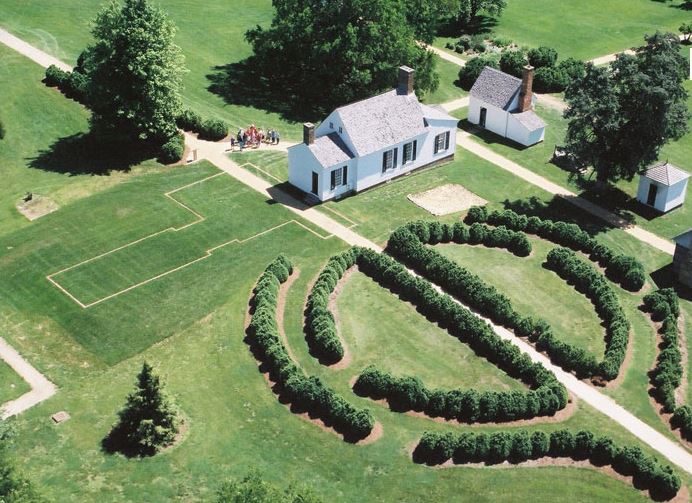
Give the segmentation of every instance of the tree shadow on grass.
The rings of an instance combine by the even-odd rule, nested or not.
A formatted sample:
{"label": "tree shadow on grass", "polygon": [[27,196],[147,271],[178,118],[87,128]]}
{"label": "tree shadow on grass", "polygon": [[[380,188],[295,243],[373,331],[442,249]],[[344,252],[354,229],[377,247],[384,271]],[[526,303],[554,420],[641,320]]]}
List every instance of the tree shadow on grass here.
{"label": "tree shadow on grass", "polygon": [[315,121],[324,114],[325,110],[316,105],[309,104],[297,98],[299,94],[292,88],[293,84],[279,79],[272,79],[265,76],[260,71],[261,65],[252,56],[242,61],[213,67],[213,72],[206,76],[210,83],[207,88],[210,92],[219,96],[229,105],[237,105],[250,107],[278,114],[285,120],[293,122]]}
{"label": "tree shadow on grass", "polygon": [[650,276],[659,289],[666,288],[673,288],[680,298],[688,301],[692,301],[692,288],[685,286],[678,281],[673,269],[673,265],[672,262],[665,266],[651,273]]}
{"label": "tree shadow on grass", "polygon": [[450,18],[442,23],[441,24],[438,29],[438,35],[444,37],[459,37],[462,35],[488,34],[494,29],[498,22],[496,18],[491,16],[481,14],[464,26],[457,20],[454,18]]}
{"label": "tree shadow on grass", "polygon": [[40,151],[35,157],[27,159],[31,168],[73,175],[91,174],[96,175],[107,175],[113,171],[128,171],[133,167],[148,159],[154,158],[158,151],[153,145],[120,138],[113,138],[98,135],[92,132],[76,134],[58,139],[46,149]]}
{"label": "tree shadow on grass", "polygon": [[102,451],[108,454],[112,454],[119,453],[128,458],[145,457],[153,456],[157,452],[153,449],[149,450],[144,449],[140,446],[136,446],[131,443],[122,429],[115,426],[101,442]]}

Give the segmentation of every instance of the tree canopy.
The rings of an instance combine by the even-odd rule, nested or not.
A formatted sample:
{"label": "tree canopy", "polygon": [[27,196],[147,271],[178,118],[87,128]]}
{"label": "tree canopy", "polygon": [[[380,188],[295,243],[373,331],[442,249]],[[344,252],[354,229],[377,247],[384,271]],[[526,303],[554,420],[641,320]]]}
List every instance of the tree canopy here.
{"label": "tree canopy", "polygon": [[263,79],[285,100],[297,100],[305,109],[325,111],[339,105],[368,97],[393,87],[396,82],[397,68],[403,64],[416,69],[416,89],[419,94],[436,89],[438,82],[433,54],[418,45],[415,31],[406,20],[405,0],[339,0],[327,2],[320,0],[274,0],[275,14],[270,28],[257,27],[246,32],[246,38],[253,47],[254,55],[247,64],[255,65]]}
{"label": "tree canopy", "polygon": [[158,376],[154,374],[153,368],[145,361],[137,378],[136,388],[127,398],[125,406],[119,413],[119,422],[114,427],[104,442],[106,449],[112,451],[118,451],[128,455],[149,456],[154,454],[161,448],[172,443],[179,430],[179,422],[176,409],[166,394]]}
{"label": "tree canopy", "polygon": [[96,42],[85,51],[84,66],[87,77],[87,99],[92,110],[92,126],[97,130],[162,143],[176,133],[175,119],[182,109],[180,94],[182,76],[184,72],[184,58],[180,49],[173,41],[176,29],[165,13],[147,0],[126,0],[122,6],[113,1],[97,14],[92,31]]}
{"label": "tree canopy", "polygon": [[610,66],[598,67],[588,64],[583,76],[576,78],[566,89],[565,98],[569,106],[564,115],[569,120],[566,138],[566,149],[582,166],[593,166],[600,186],[622,179],[630,180],[657,159],[662,146],[669,141],[679,139],[688,131],[687,94],[682,84],[686,76],[686,62],[679,51],[679,40],[677,35],[657,33],[646,38],[646,45],[637,49],[634,55],[620,54]]}

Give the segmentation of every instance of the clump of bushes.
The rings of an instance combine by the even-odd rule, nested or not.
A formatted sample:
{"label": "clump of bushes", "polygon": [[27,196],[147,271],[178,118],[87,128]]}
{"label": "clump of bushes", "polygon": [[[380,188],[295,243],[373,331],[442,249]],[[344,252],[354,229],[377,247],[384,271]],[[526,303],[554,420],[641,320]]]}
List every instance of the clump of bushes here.
{"label": "clump of bushes", "polygon": [[345,271],[355,264],[355,256],[352,249],[338,255],[331,257],[324,268],[320,273],[310,293],[307,303],[305,325],[306,338],[312,354],[316,356],[325,363],[332,364],[341,360],[344,355],[344,350],[336,332],[336,327],[332,313],[328,309],[329,298]]}
{"label": "clump of bushes", "polygon": [[458,464],[477,462],[493,464],[509,461],[515,463],[545,457],[567,457],[577,460],[588,460],[596,466],[609,465],[620,474],[633,477],[633,485],[638,488],[648,489],[653,498],[659,500],[673,499],[680,488],[681,482],[679,477],[670,466],[662,464],[654,457],[644,454],[638,446],[617,446],[609,436],[597,436],[589,431],[582,430],[575,433],[565,429],[554,431],[548,434],[540,431],[530,432],[522,430],[512,431],[499,431],[491,433],[464,433],[458,434],[434,432],[426,432],[421,438],[414,452],[414,459],[429,464],[441,464],[451,459]]}
{"label": "clump of bushes", "polygon": [[277,301],[280,284],[286,281],[292,271],[292,264],[285,256],[281,255],[268,266],[258,280],[251,301],[253,312],[247,331],[248,340],[254,352],[267,368],[271,378],[279,385],[281,395],[295,407],[309,412],[312,416],[319,417],[349,439],[357,440],[369,435],[374,425],[374,420],[368,409],[357,409],[328,387],[317,376],[307,376],[291,359],[280,338],[276,318]]}
{"label": "clump of bushes", "polygon": [[561,384],[554,379],[546,379],[546,383],[529,392],[515,391],[486,391],[480,392],[474,389],[456,390],[429,389],[416,377],[396,377],[370,366],[363,370],[354,385],[354,390],[357,394],[375,399],[386,398],[392,410],[403,411],[411,410],[425,413],[431,417],[441,417],[469,423],[480,422],[498,422],[532,418],[538,416],[551,416],[564,407],[564,390]]}
{"label": "clump of bushes", "polygon": [[472,207],[468,212],[465,221],[470,224],[477,222],[504,226],[509,229],[534,234],[568,248],[588,254],[590,259],[606,268],[606,276],[629,291],[637,291],[641,289],[645,282],[644,266],[633,257],[616,253],[606,246],[597,241],[577,225],[559,221],[555,221],[534,216],[520,215],[509,209],[489,212],[485,207]]}
{"label": "clump of bushes", "polygon": [[678,296],[672,288],[664,288],[648,294],[644,297],[643,309],[651,314],[652,321],[662,322],[659,331],[662,340],[660,345],[655,367],[650,374],[650,380],[654,390],[654,398],[662,405],[665,412],[672,413],[671,424],[674,428],[680,428],[681,435],[687,440],[692,440],[692,410],[687,404],[677,408],[675,396],[675,391],[681,384],[683,375],[682,360],[678,335],[678,318],[680,313]]}
{"label": "clump of bushes", "polygon": [[185,147],[184,140],[184,136],[179,133],[173,136],[165,143],[161,147],[158,158],[159,162],[163,164],[171,164],[180,161],[183,156]]}
{"label": "clump of bushes", "polygon": [[498,56],[493,54],[474,57],[468,60],[465,66],[460,69],[458,76],[459,86],[466,90],[470,90],[476,80],[486,66],[497,69],[499,68],[499,60]]}
{"label": "clump of bushes", "polygon": [[546,264],[547,268],[553,270],[561,277],[575,286],[577,290],[584,293],[593,303],[600,318],[604,321],[606,328],[606,348],[604,358],[599,364],[599,372],[605,379],[612,380],[617,376],[625,356],[629,337],[629,323],[615,293],[602,275],[592,267],[578,259],[574,251],[564,248],[555,248],[548,253]]}
{"label": "clump of bushes", "polygon": [[51,87],[56,87],[68,97],[86,105],[87,78],[80,66],[76,67],[73,72],[66,72],[54,65],[50,65],[46,70],[45,74],[44,83]]}
{"label": "clump of bushes", "polygon": [[200,115],[193,111],[186,109],[176,118],[176,123],[180,129],[197,133],[200,139],[212,141],[218,141],[228,136],[229,128],[228,124],[221,120],[211,119],[203,120]]}

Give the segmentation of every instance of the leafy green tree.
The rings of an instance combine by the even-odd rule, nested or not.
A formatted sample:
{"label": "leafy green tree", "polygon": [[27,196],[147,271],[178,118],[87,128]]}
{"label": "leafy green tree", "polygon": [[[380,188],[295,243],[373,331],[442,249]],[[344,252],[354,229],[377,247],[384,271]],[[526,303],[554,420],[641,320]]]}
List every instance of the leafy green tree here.
{"label": "leafy green tree", "polygon": [[292,486],[282,490],[264,480],[259,472],[254,471],[239,481],[228,481],[222,484],[216,495],[216,503],[319,503],[322,501],[310,491],[300,490]]}
{"label": "leafy green tree", "polygon": [[459,0],[457,20],[462,25],[472,23],[477,20],[482,11],[494,16],[500,16],[506,5],[506,0]]}
{"label": "leafy green tree", "polygon": [[246,32],[246,38],[253,48],[254,56],[248,61],[266,81],[275,83],[277,93],[281,93],[284,100],[293,100],[306,110],[324,112],[342,104],[365,98],[392,88],[396,81],[397,68],[403,64],[416,69],[416,91],[422,94],[436,89],[439,79],[434,70],[435,60],[432,53],[419,46],[415,38],[416,33],[406,20],[404,0],[347,0],[336,2],[325,2],[321,0],[276,0],[274,17],[270,28],[257,27]]}
{"label": "leafy green tree", "polygon": [[151,366],[145,361],[137,378],[135,390],[128,396],[124,408],[118,413],[119,421],[114,427],[105,441],[105,446],[108,450],[121,452],[127,455],[148,456],[154,455],[159,449],[171,444],[179,430],[179,422],[177,410],[166,394],[159,377],[155,375]]}
{"label": "leafy green tree", "polygon": [[7,503],[40,503],[45,501],[35,489],[30,481],[24,478],[17,472],[15,460],[12,455],[12,439],[14,435],[14,431],[10,424],[4,420],[0,420],[0,502]]}
{"label": "leafy green tree", "polygon": [[180,94],[182,76],[184,72],[184,57],[180,49],[173,41],[176,29],[165,13],[147,0],[125,0],[123,5],[113,2],[108,5],[97,15],[92,31],[96,43],[87,49],[83,62],[87,78],[87,99],[92,110],[92,125],[95,130],[126,137],[152,141],[160,145],[176,133],[175,120],[182,110]]}
{"label": "leafy green tree", "polygon": [[498,58],[492,54],[487,56],[482,56],[471,58],[464,67],[461,68],[459,72],[459,83],[462,88],[466,90],[470,89],[482,71],[487,66],[497,69],[499,68]]}
{"label": "leafy green tree", "polygon": [[527,63],[524,53],[520,50],[512,51],[514,50],[509,50],[503,52],[500,58],[500,69],[504,72],[519,78],[522,78],[523,68]]}
{"label": "leafy green tree", "polygon": [[679,52],[679,38],[673,34],[657,33],[646,38],[646,45],[637,49],[635,56],[622,54],[608,67],[587,66],[584,76],[573,81],[564,94],[569,107],[563,115],[569,120],[566,138],[566,150],[583,166],[593,166],[596,173],[597,187],[604,188],[607,183],[623,179],[630,180],[657,159],[660,150],[664,143],[681,138],[688,130],[687,94],[683,86],[687,68],[686,61]]}
{"label": "leafy green tree", "polygon": [[556,50],[549,47],[542,46],[528,50],[527,55],[529,63],[536,68],[547,67],[553,67],[557,60],[558,55]]}
{"label": "leafy green tree", "polygon": [[451,12],[456,12],[458,9],[459,0],[404,0],[406,18],[409,24],[413,29],[417,39],[431,45],[438,33],[439,26],[449,17]]}

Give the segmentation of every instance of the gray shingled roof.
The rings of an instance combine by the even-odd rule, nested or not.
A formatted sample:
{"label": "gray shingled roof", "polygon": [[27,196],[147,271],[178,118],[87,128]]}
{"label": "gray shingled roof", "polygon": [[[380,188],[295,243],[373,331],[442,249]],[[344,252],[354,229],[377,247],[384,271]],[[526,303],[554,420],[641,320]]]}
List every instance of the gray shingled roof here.
{"label": "gray shingled roof", "polygon": [[534,112],[531,110],[529,110],[524,112],[511,114],[516,119],[530,131],[534,131],[541,128],[545,127],[546,125],[542,119]]}
{"label": "gray shingled roof", "polygon": [[345,162],[353,158],[353,155],[338,134],[334,133],[316,138],[315,141],[309,148],[318,161],[323,167],[327,168],[337,164]]}
{"label": "gray shingled roof", "polygon": [[421,104],[423,114],[426,119],[451,120],[458,121],[458,119],[448,114],[441,106],[437,105],[431,105]]}
{"label": "gray shingled roof", "polygon": [[667,186],[671,186],[677,184],[677,183],[690,177],[690,174],[667,162],[662,162],[652,166],[642,175],[652,180]]}
{"label": "gray shingled roof", "polygon": [[423,110],[415,94],[407,95],[397,94],[396,89],[382,94],[338,108],[337,110],[341,117],[344,129],[350,138],[358,156],[364,156],[423,133],[425,129]]}
{"label": "gray shingled roof", "polygon": [[692,248],[692,228],[687,231],[673,238],[676,243],[686,248]]}
{"label": "gray shingled roof", "polygon": [[470,90],[470,95],[492,105],[506,110],[509,106],[515,94],[520,91],[522,80],[493,68],[486,66],[481,73]]}

